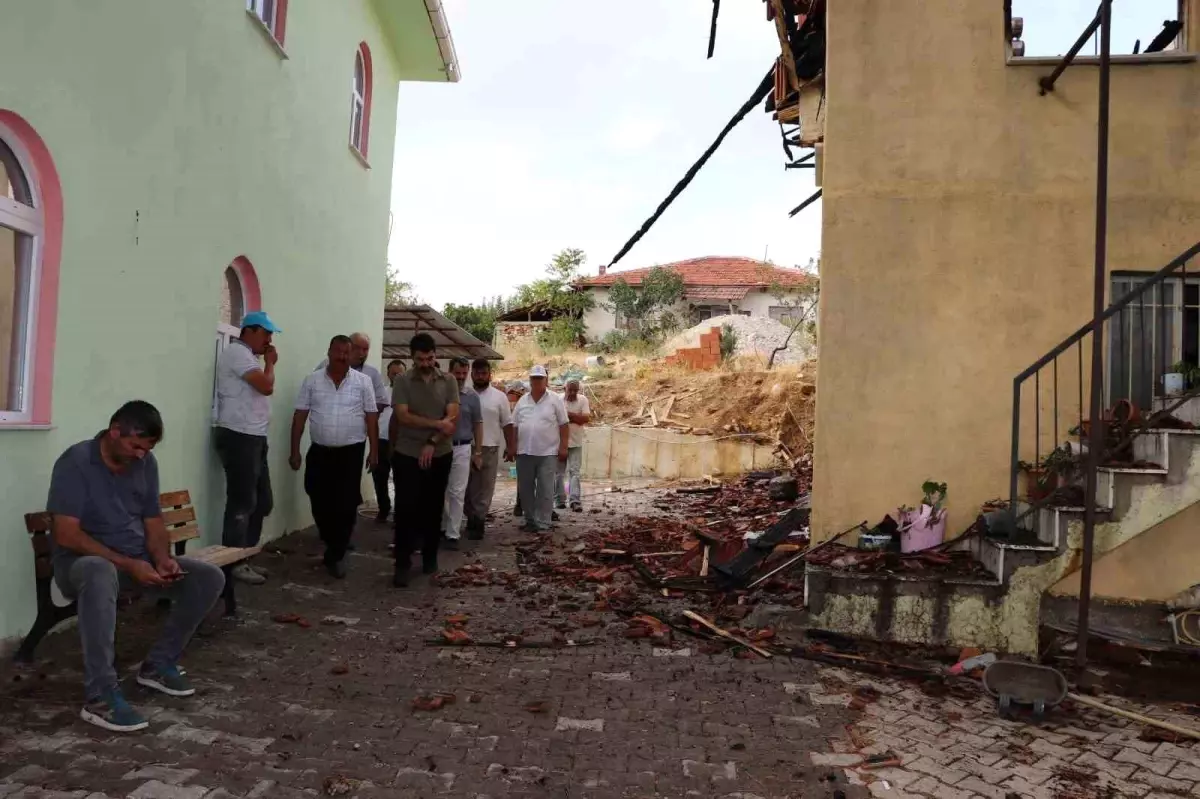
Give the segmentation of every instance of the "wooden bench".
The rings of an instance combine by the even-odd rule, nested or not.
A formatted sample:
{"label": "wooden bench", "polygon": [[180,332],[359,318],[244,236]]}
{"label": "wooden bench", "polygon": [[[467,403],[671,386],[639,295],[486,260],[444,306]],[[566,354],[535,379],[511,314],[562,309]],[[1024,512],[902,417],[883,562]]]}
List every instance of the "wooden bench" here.
{"label": "wooden bench", "polygon": [[[18,662],[31,663],[38,642],[58,624],[76,615],[76,602],[61,606],[54,603],[52,595],[53,569],[51,546],[52,514],[43,511],[26,514],[25,523],[34,552],[37,610],[35,622],[19,647],[15,657]],[[163,519],[176,555],[187,557],[225,568],[251,557],[261,551],[261,547],[243,548],[214,545],[186,552],[187,542],[201,537],[189,491],[164,492],[160,497]],[[232,579],[227,577],[224,595],[226,613],[235,613],[236,605]]]}

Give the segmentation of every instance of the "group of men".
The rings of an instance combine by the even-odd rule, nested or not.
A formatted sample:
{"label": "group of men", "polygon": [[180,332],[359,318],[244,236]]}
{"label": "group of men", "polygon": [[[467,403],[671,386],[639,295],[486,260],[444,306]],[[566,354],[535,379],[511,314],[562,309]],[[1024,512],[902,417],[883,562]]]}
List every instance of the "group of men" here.
{"label": "group of men", "polygon": [[[436,573],[440,548],[457,549],[464,524],[469,540],[483,539],[501,460],[517,462],[519,513],[524,512],[523,531],[547,531],[557,516],[553,506],[581,511],[580,474],[584,426],[590,421],[590,408],[576,381],[568,381],[564,398],[548,390],[548,374],[542,365],[531,368],[527,393],[520,384],[507,393],[493,384],[487,360],[452,359],[448,375],[439,368],[433,338],[420,332],[410,342],[411,367],[395,360],[387,366],[387,380],[366,362],[371,343],[365,333],[331,338],[325,361],[303,379],[294,405],[288,463],[295,472],[304,467],[304,485],[324,549],[323,564],[331,576],[343,579],[361,499],[363,466],[374,475],[380,522],[394,509],[395,587],[408,586],[414,553],[420,550],[422,572]],[[247,562],[225,570],[193,558],[173,556],[159,501],[158,469],[152,451],[165,433],[160,413],[152,404],[138,400],[124,404],[96,436],[66,449],[54,466],[47,505],[52,517],[54,577],[63,594],[77,602],[87,700],[80,717],[113,732],[145,729],[147,721],[124,699],[113,663],[117,598],[122,587],[133,583],[171,599],[171,612],[159,639],[139,668],[137,683],[170,696],[191,696],[195,691],[177,663],[186,645],[233,579],[260,584],[268,575]],[[281,331],[264,311],[246,314],[239,334],[217,359],[214,443],[227,480],[221,544],[230,547],[256,547],[273,504],[268,455],[268,436],[278,357],[272,338]],[[394,505],[389,501],[388,476],[396,488]],[[300,451],[305,428],[309,434],[308,451]]]}

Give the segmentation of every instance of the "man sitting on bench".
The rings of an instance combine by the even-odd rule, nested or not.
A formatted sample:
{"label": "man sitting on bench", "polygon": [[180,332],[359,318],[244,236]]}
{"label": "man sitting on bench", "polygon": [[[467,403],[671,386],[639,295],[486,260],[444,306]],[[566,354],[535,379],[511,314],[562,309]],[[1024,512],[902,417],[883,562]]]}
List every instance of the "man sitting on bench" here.
{"label": "man sitting on bench", "polygon": [[163,422],[157,409],[146,401],[127,402],[112,416],[108,427],[95,437],[67,448],[54,465],[46,510],[54,516],[52,529],[54,578],[65,596],[76,601],[84,661],[86,700],[81,719],[110,731],[127,732],[146,728],[149,724],[123,697],[114,664],[117,600],[120,587],[134,582],[171,599],[171,611],[161,635],[140,667],[136,680],[141,685],[172,696],[191,696],[195,691],[177,667],[177,661],[196,628],[217,601],[225,584],[222,569],[198,560],[172,557],[159,502],[159,479],[156,461],[151,451],[163,436]]}

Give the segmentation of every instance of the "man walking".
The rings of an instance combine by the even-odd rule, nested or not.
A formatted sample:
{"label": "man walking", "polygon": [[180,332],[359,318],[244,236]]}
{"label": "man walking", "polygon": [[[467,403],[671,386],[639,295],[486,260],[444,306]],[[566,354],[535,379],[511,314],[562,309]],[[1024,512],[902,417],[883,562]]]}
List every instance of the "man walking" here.
{"label": "man walking", "polygon": [[345,557],[357,517],[364,449],[368,450],[366,461],[369,468],[374,468],[378,459],[378,413],[374,388],[367,376],[350,368],[351,340],[339,334],[330,341],[326,368],[307,375],[301,385],[292,421],[290,467],[298,471],[302,462],[300,443],[306,423],[310,422],[310,444],[304,478],[305,491],[309,495],[314,521],[325,546],[324,565],[331,576],[342,580],[346,575]]}
{"label": "man walking", "polygon": [[517,442],[518,493],[520,504],[525,513],[526,524],[520,529],[526,532],[538,532],[550,529],[557,461],[566,461],[568,450],[568,418],[561,397],[547,390],[547,373],[544,366],[534,365],[530,372],[530,390],[516,404],[514,414]]}
{"label": "man walking", "polygon": [[410,341],[412,367],[397,378],[393,386],[393,413],[390,438],[393,445],[394,484],[396,493],[394,550],[396,559],[393,583],[397,588],[408,586],[412,552],[421,549],[424,574],[434,574],[437,570],[437,559],[446,489],[453,459],[452,448],[459,413],[460,391],[456,380],[438,369],[434,339],[428,333],[417,333]]}
{"label": "man walking", "polygon": [[492,503],[500,460],[500,448],[504,446],[503,457],[506,462],[515,458],[515,442],[510,408],[507,394],[491,384],[490,362],[485,358],[477,358],[472,364],[471,374],[472,386],[479,400],[483,419],[483,438],[481,466],[471,471],[467,488],[467,523],[468,539],[480,540],[484,537],[487,517]]}
{"label": "man walking", "polygon": [[[216,411],[214,441],[226,478],[226,501],[223,522],[222,545],[229,547],[253,547],[259,544],[264,519],[274,509],[268,464],[268,431],[271,411],[270,398],[274,390],[277,353],[272,343],[273,334],[281,332],[264,311],[254,311],[243,316],[240,338],[232,340],[219,356],[216,368]],[[227,571],[227,575],[249,584],[262,584],[266,578],[265,573],[244,561]]]}
{"label": "man walking", "polygon": [[46,507],[53,517],[52,531],[54,579],[65,596],[77,602],[79,631],[83,650],[86,702],[80,714],[83,720],[110,731],[126,732],[144,729],[149,724],[124,698],[113,663],[118,592],[121,586],[136,583],[171,600],[171,610],[161,634],[140,667],[135,681],[140,685],[173,697],[191,696],[196,692],[176,664],[194,631],[219,598],[226,580],[220,568],[201,561],[171,555],[170,538],[161,513],[158,468],[151,451],[164,435],[160,412],[147,402],[135,401],[124,404],[111,418],[108,427],[93,438],[70,447],[55,462]]}
{"label": "man walking", "polygon": [[378,462],[372,471],[373,482],[377,501],[378,511],[375,519],[376,523],[385,523],[391,511],[391,500],[388,489],[391,470],[391,447],[389,441],[389,428],[392,414],[391,399],[391,386],[398,375],[403,373],[405,368],[402,361],[392,359],[387,366],[387,382],[388,386],[385,390],[386,405],[380,412],[378,423],[379,436],[378,453]]}
{"label": "man walking", "polygon": [[[566,384],[563,402],[569,421],[568,450],[566,462],[560,461],[556,481],[556,508],[564,509],[569,495],[571,511],[578,512],[582,511],[581,496],[581,479],[582,451],[585,433],[584,428],[590,421],[590,405],[588,399],[580,391],[580,382],[576,379],[569,379]],[[569,491],[564,485],[564,477],[569,484]]]}
{"label": "man walking", "polygon": [[[367,363],[371,343],[368,334],[361,332],[356,332],[349,337],[351,345],[350,368],[367,376],[371,380],[379,412],[390,402],[387,393],[387,384],[377,368]],[[327,358],[319,364],[315,371],[320,371],[328,366],[329,362]]]}
{"label": "man walking", "polygon": [[482,418],[479,398],[467,384],[469,365],[465,358],[456,357],[450,362],[451,373],[460,389],[459,414],[452,444],[452,464],[447,486],[442,523],[443,547],[450,550],[458,550],[468,481],[471,472],[478,469],[482,462]]}

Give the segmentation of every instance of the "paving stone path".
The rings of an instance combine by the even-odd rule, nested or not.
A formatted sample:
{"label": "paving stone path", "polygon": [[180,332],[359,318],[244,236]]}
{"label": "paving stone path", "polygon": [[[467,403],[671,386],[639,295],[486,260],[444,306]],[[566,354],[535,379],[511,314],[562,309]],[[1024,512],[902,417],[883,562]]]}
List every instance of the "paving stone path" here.
{"label": "paving stone path", "polygon": [[[200,691],[192,699],[172,700],[129,686],[126,693],[152,720],[149,731],[131,735],[106,734],[78,720],[81,678],[77,638],[71,629],[46,639],[32,672],[0,667],[0,796],[4,799],[208,799],[315,796],[380,797],[582,797],[777,799],[796,797],[980,797],[1050,799],[1200,796],[1200,747],[1141,741],[1138,727],[1106,715],[1061,709],[1042,727],[998,719],[992,701],[982,694],[929,696],[915,685],[779,657],[766,661],[704,654],[685,637],[664,648],[626,638],[616,616],[589,612],[590,588],[552,586],[435,587],[422,580],[406,591],[391,588],[387,529],[362,520],[348,580],[335,582],[319,568],[319,545],[310,531],[282,539],[282,553],[260,556],[272,579],[262,588],[241,588],[242,619],[193,642],[184,665]],[[595,645],[553,649],[446,648],[425,644],[440,635],[448,615],[469,614],[467,630],[479,641],[520,633],[530,640],[549,640],[566,618],[574,620],[569,636]],[[603,494],[594,486],[590,514],[567,514],[555,536],[565,542],[624,514],[653,514],[653,492]],[[517,571],[515,520],[502,514],[487,541],[443,556],[444,568],[475,562],[503,572]],[[118,647],[123,673],[131,672],[155,631],[157,609],[141,604],[122,613]],[[414,697],[453,693],[454,702],[434,711],[413,710]],[[1109,698],[1125,707],[1197,727],[1197,719]],[[894,753],[899,765],[865,769],[864,757]],[[279,614],[300,614],[310,627],[274,621]],[[597,626],[580,625],[581,616],[597,617]]]}

